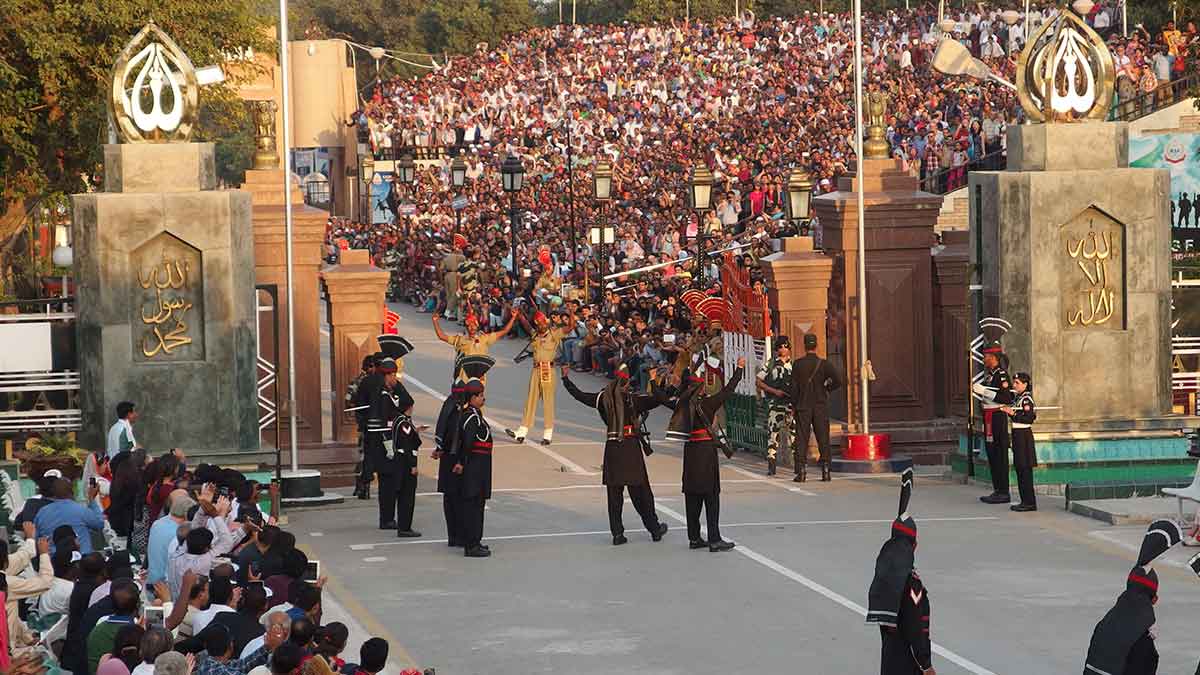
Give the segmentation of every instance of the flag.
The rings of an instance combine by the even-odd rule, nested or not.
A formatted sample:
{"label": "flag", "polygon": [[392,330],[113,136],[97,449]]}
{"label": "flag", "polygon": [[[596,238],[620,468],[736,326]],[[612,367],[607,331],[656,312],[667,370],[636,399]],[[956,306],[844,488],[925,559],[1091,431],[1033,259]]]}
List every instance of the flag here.
{"label": "flag", "polygon": [[395,335],[398,334],[398,329],[397,325],[400,320],[400,315],[390,309],[386,309],[384,319],[382,333]]}

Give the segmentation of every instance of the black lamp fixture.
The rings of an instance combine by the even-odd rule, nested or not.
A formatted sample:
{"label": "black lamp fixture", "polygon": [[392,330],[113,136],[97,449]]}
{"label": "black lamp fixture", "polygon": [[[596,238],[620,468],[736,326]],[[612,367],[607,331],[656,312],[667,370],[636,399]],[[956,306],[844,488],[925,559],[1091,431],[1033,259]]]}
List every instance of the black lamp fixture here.
{"label": "black lamp fixture", "polygon": [[805,229],[811,216],[811,205],[813,185],[810,175],[802,169],[798,167],[793,169],[789,177],[787,187],[787,217],[803,233],[801,223],[802,221]]}
{"label": "black lamp fixture", "polygon": [[466,163],[460,155],[454,159],[451,165],[451,182],[453,187],[460,188],[465,184],[467,169]]}

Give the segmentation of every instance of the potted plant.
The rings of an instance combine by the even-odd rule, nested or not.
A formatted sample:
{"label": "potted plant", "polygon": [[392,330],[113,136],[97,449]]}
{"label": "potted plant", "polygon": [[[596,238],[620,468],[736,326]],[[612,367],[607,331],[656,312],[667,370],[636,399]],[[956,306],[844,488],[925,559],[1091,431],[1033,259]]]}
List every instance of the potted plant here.
{"label": "potted plant", "polygon": [[14,453],[25,467],[27,476],[34,481],[40,481],[46,471],[53,469],[61,470],[64,478],[71,480],[80,479],[87,451],[77,446],[73,438],[66,434],[46,434],[38,437],[31,437],[26,441],[24,450]]}

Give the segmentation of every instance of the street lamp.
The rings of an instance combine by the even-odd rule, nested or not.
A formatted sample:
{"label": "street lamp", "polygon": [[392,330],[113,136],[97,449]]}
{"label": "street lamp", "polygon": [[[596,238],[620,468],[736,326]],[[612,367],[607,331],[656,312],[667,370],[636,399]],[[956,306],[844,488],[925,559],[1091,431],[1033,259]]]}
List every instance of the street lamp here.
{"label": "street lamp", "polygon": [[813,186],[811,178],[807,172],[797,167],[790,174],[787,186],[787,194],[788,198],[786,203],[788,219],[797,227],[797,231],[803,236],[807,236],[810,217],[812,190]]}
{"label": "street lamp", "polygon": [[465,184],[467,165],[460,155],[454,159],[451,165],[451,179],[452,185],[455,189],[455,195],[451,205],[455,215],[455,235],[459,232],[461,224],[461,211],[465,206],[465,199],[459,194],[459,190]]}
{"label": "street lamp", "polygon": [[398,182],[405,186],[409,186],[414,182],[415,176],[415,164],[413,158],[410,154],[404,154],[396,164],[396,173]]}
{"label": "street lamp", "polygon": [[700,287],[704,286],[705,268],[707,264],[705,249],[705,243],[709,236],[703,214],[711,208],[711,200],[713,181],[713,175],[704,163],[700,162],[693,167],[689,181],[692,208],[697,214],[698,223],[697,240],[697,282]]}
{"label": "street lamp", "polygon": [[360,173],[363,187],[364,219],[364,223],[369,224],[373,223],[373,210],[371,207],[371,187],[373,178],[375,171],[373,156],[368,153],[361,156],[360,167]]}
{"label": "street lamp", "polygon": [[611,164],[606,161],[598,161],[593,170],[593,178],[594,198],[598,202],[600,212],[602,216],[600,226],[591,228],[590,234],[592,245],[598,245],[601,259],[601,288],[605,285],[603,278],[607,270],[607,256],[603,245],[615,243],[613,228],[608,226],[605,207],[611,200],[612,177],[613,173]]}
{"label": "street lamp", "polygon": [[518,278],[517,267],[517,236],[518,222],[517,195],[522,189],[525,172],[521,160],[510,153],[503,162],[501,168],[502,184],[503,190],[509,194],[510,198],[511,263],[512,279],[512,284],[515,292],[517,285]]}

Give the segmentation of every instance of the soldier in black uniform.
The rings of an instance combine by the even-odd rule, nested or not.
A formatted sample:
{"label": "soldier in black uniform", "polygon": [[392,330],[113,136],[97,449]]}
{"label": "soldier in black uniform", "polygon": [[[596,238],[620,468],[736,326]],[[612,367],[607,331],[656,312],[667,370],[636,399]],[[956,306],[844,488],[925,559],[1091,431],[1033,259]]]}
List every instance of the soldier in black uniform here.
{"label": "soldier in black uniform", "polygon": [[394,530],[398,527],[395,519],[396,507],[396,477],[388,460],[393,451],[392,442],[393,424],[401,412],[400,404],[403,399],[411,401],[411,397],[399,382],[397,376],[397,365],[393,358],[384,356],[377,368],[380,379],[370,381],[372,387],[369,393],[370,402],[366,427],[366,459],[373,472],[378,472],[379,527],[383,530]]}
{"label": "soldier in black uniform", "polygon": [[439,460],[437,491],[443,494],[443,507],[447,533],[447,545],[451,547],[462,547],[460,503],[461,476],[454,472],[457,443],[464,409],[467,405],[465,386],[469,378],[482,378],[494,363],[494,359],[485,355],[463,356],[457,363],[456,370],[459,374],[453,385],[450,396],[444,401],[435,428],[435,448],[432,458]]}
{"label": "soldier in black uniform", "polygon": [[985,371],[983,380],[973,385],[973,391],[981,398],[985,430],[985,446],[994,489],[991,495],[980,497],[980,501],[990,504],[1008,504],[1011,500],[1009,489],[1009,417],[1003,408],[1015,401],[1011,380],[1004,366],[1005,359],[1000,343],[996,342],[983,349]]}
{"label": "soldier in black uniform", "polygon": [[668,525],[658,520],[643,454],[651,452],[647,441],[643,450],[640,422],[642,415],[666,401],[666,392],[662,391],[654,396],[634,392],[629,389],[629,369],[625,363],[616,368],[616,379],[599,393],[581,392],[569,378],[569,367],[563,366],[561,372],[563,385],[577,401],[598,411],[607,428],[607,436],[602,467],[603,483],[607,488],[608,512],[614,547],[627,543],[622,518],[625,488],[654,541],[660,541],[668,530]]}
{"label": "soldier in black uniform", "polygon": [[831,452],[829,436],[828,394],[844,385],[843,377],[834,366],[817,355],[817,335],[809,333],[803,337],[805,356],[793,361],[791,375],[791,393],[795,415],[794,457],[796,461],[794,482],[805,482],[807,478],[808,441],[810,433],[815,433],[822,467],[822,481],[831,481]]}
{"label": "soldier in black uniform", "polygon": [[361,373],[348,385],[345,397],[345,412],[354,412],[359,438],[359,458],[354,470],[356,474],[354,496],[362,500],[370,499],[370,490],[371,476],[365,459],[367,410],[369,406],[368,393],[373,385],[367,383],[376,376],[378,354],[364,356]]}
{"label": "soldier in black uniform", "polygon": [[877,558],[874,577],[869,590],[869,606],[866,623],[879,626],[881,638],[881,675],[937,675],[931,661],[930,608],[928,593],[915,569],[916,524],[907,511],[913,485],[913,473],[911,467],[903,472],[898,517],[893,521],[890,539],[883,545]]}
{"label": "soldier in black uniform", "polygon": [[[734,454],[720,432],[714,428],[714,418],[739,383],[744,373],[745,359],[739,356],[736,369],[720,391],[713,395],[705,394],[705,365],[689,377],[676,400],[667,404],[675,409],[668,426],[667,438],[685,440],[682,475],[682,491],[685,496],[688,535],[691,549],[708,548],[711,553],[734,549],[735,543],[721,539],[719,524],[719,497],[720,489],[719,466],[716,454],[718,447],[729,458]],[[699,518],[702,509],[706,512],[708,540],[701,539]]]}
{"label": "soldier in black uniform", "polygon": [[1137,563],[1127,577],[1126,589],[1118,598],[1116,603],[1095,627],[1088,650],[1083,671],[1084,675],[1154,675],[1157,671],[1159,656],[1150,630],[1156,620],[1153,607],[1158,599],[1159,578],[1149,564],[1182,540],[1182,530],[1171,520],[1160,520],[1151,523],[1141,545]]}
{"label": "soldier in black uniform", "polygon": [[381,474],[390,473],[394,476],[396,510],[394,516],[397,523],[397,533],[400,538],[420,537],[421,533],[412,529],[418,474],[418,453],[421,443],[420,433],[421,428],[413,422],[411,415],[414,401],[402,386],[398,386],[396,395],[401,412],[393,422],[392,448],[381,464],[378,470]]}
{"label": "soldier in black uniform", "polygon": [[472,377],[464,386],[467,405],[462,414],[462,419],[453,455],[453,472],[461,477],[460,494],[461,539],[466,557],[489,557],[492,551],[482,543],[485,502],[491,497],[493,441],[490,426],[481,412],[485,402],[484,386],[481,380]]}
{"label": "soldier in black uniform", "polygon": [[1033,385],[1031,377],[1028,373],[1019,372],[1012,378],[1015,401],[1011,404],[1000,409],[1012,419],[1012,442],[1013,462],[1017,479],[1020,503],[1009,506],[1011,510],[1018,512],[1037,511],[1036,496],[1034,491],[1033,470],[1037,465],[1036,450],[1033,436],[1032,425],[1036,419],[1036,404],[1033,398]]}

